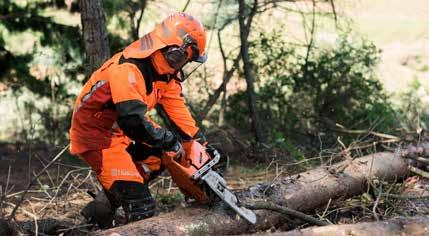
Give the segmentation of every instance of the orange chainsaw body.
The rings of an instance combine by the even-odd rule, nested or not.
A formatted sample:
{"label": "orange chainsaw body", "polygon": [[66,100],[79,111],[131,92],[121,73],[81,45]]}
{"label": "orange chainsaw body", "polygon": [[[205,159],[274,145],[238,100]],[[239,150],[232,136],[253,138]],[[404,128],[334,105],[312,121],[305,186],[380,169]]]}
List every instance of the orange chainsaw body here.
{"label": "orange chainsaw body", "polygon": [[179,188],[182,193],[186,196],[194,199],[201,202],[206,202],[210,201],[207,195],[200,184],[192,178],[195,173],[212,159],[210,155],[206,152],[206,148],[202,145],[196,141],[190,141],[182,143],[185,154],[178,160],[173,159],[173,157],[166,156],[161,159],[163,164],[169,172],[173,180]]}

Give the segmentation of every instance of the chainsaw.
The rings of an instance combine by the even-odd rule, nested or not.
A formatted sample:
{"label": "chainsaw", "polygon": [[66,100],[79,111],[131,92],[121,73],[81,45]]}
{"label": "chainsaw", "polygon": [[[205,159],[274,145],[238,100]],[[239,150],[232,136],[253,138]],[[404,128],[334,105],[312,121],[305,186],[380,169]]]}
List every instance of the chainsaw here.
{"label": "chainsaw", "polygon": [[199,202],[206,203],[214,201],[213,196],[218,196],[223,202],[242,217],[252,224],[256,224],[256,216],[254,212],[240,205],[240,204],[237,198],[232,192],[228,190],[226,181],[217,171],[216,166],[220,161],[221,158],[219,153],[215,151],[209,153],[204,146],[196,141],[191,141],[182,143],[185,154],[177,159],[167,156],[161,159],[163,164],[169,172],[173,180],[177,185],[181,192],[186,196],[194,199]]}

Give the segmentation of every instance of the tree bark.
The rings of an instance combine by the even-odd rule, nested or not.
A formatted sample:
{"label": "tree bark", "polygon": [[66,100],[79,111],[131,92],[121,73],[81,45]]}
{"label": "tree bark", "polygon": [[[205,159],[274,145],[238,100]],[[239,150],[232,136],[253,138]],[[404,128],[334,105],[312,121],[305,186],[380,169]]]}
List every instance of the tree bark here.
{"label": "tree bark", "polygon": [[[397,153],[383,152],[358,158],[352,161],[346,161],[333,166],[329,169],[325,167],[312,170],[285,178],[280,178],[270,183],[257,185],[237,194],[241,202],[248,204],[254,202],[267,201],[300,211],[308,211],[324,205],[331,199],[346,199],[352,196],[360,194],[366,190],[370,180],[375,179],[393,182],[403,178],[408,174],[407,162]],[[179,209],[173,212],[165,214],[105,231],[99,231],[94,235],[110,235],[115,232],[122,236],[131,235],[205,235],[236,234],[249,233],[278,226],[284,223],[284,219],[280,214],[265,210],[257,210],[258,221],[255,225],[251,225],[231,212],[218,208],[209,210],[199,207],[193,207],[185,209]],[[347,165],[339,173],[335,173],[331,170]]]}
{"label": "tree bark", "polygon": [[283,232],[267,234],[259,234],[257,235],[276,236],[320,236],[343,235],[399,235],[416,236],[429,235],[429,216],[424,217],[420,216],[418,217],[413,217],[407,218],[401,217],[379,222],[368,222],[353,224],[333,225],[318,227],[313,227],[290,231],[288,232]]}
{"label": "tree bark", "polygon": [[239,0],[239,17],[240,35],[240,39],[241,43],[240,52],[242,56],[243,66],[247,87],[248,104],[251,120],[251,124],[254,135],[256,142],[263,142],[264,140],[261,128],[259,116],[257,111],[256,102],[256,97],[254,85],[254,79],[251,62],[250,62],[248,49],[249,49],[248,37],[249,35],[253,17],[256,13],[257,5],[258,1],[254,0],[252,9],[250,13],[247,17],[247,21],[245,22],[246,15],[245,10],[246,6],[244,0]]}
{"label": "tree bark", "polygon": [[101,0],[81,0],[79,4],[81,15],[81,22],[83,30],[85,49],[87,56],[89,64],[87,68],[87,74],[89,75],[104,63],[108,59],[110,58],[110,51],[108,39],[107,29],[106,29],[104,12]]}

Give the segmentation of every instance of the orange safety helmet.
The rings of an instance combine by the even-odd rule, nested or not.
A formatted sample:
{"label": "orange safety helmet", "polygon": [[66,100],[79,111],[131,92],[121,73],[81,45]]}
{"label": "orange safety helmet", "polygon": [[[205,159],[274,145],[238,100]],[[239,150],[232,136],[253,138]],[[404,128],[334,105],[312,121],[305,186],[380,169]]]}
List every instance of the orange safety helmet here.
{"label": "orange safety helmet", "polygon": [[[145,35],[140,39],[134,42],[124,49],[123,54],[124,58],[146,58],[158,50],[170,46],[176,46],[174,48],[182,52],[186,52],[185,55],[187,60],[203,63],[207,60],[207,56],[205,53],[206,37],[206,33],[202,24],[194,17],[186,13],[176,13],[169,16],[156,26],[153,31]],[[172,59],[177,59],[177,54],[173,51]],[[170,59],[166,55],[167,62]]]}

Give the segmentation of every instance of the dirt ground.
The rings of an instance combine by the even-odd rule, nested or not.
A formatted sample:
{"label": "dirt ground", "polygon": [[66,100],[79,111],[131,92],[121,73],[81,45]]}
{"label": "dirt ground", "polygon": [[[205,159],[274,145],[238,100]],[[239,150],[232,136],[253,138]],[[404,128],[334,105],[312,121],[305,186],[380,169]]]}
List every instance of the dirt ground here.
{"label": "dirt ground", "polygon": [[[37,230],[46,234],[64,232],[68,235],[77,235],[86,234],[98,228],[87,224],[84,218],[79,212],[93,199],[88,192],[95,193],[100,190],[100,186],[97,182],[94,174],[81,160],[66,153],[63,157],[45,172],[38,179],[30,189],[15,216],[17,224],[15,226],[22,232],[33,234]],[[58,152],[62,148],[54,148],[39,144],[31,147],[21,144],[0,143],[0,184],[1,188],[0,195],[3,199],[1,205],[1,216],[8,217],[19,200],[22,193],[27,187],[29,180],[40,172]],[[252,185],[282,176],[287,173],[275,163],[257,166],[246,165],[246,167],[235,165],[230,168],[226,177],[231,189],[236,190],[244,189]],[[165,173],[150,183],[150,189],[157,202],[158,211],[162,214],[172,211],[189,213],[188,209],[183,211],[188,205],[168,174]],[[164,217],[178,217],[175,212],[174,215],[168,214]],[[230,150],[230,155],[235,155],[236,151]],[[31,173],[27,172],[30,168]],[[121,212],[118,212],[120,218]]]}
{"label": "dirt ground", "polygon": [[[16,214],[16,226],[20,232],[25,232],[32,235],[36,230],[40,233],[55,235],[62,233],[66,235],[76,235],[89,234],[98,227],[86,223],[80,212],[92,198],[88,191],[95,193],[100,188],[92,171],[76,158],[65,155],[64,158],[43,174],[31,189]],[[2,143],[0,147],[0,178],[3,198],[1,212],[3,216],[8,216],[12,211],[28,181],[27,171],[29,158],[28,147]],[[237,161],[244,161],[238,158],[227,173],[226,178],[230,188],[236,191],[240,191],[257,184],[271,182],[277,178],[297,172],[302,166],[297,168],[293,165],[282,165],[274,161],[269,161],[254,166],[237,164]],[[337,223],[352,223],[374,220],[373,206],[377,196],[370,189],[367,193],[348,200],[330,203],[323,208],[316,210],[312,215]],[[210,207],[197,208],[189,207],[197,203],[187,203],[166,172],[150,183],[150,189],[157,202],[157,208],[161,217],[166,219],[175,218],[189,214],[195,214],[210,210]],[[399,199],[392,197],[382,197],[378,203],[377,214],[381,219],[387,219],[396,215],[408,216],[429,214],[429,198],[415,199]],[[429,196],[429,180],[411,177],[403,183],[391,185],[384,185],[379,188],[385,192],[403,194],[409,196]],[[31,155],[31,166],[35,173],[39,172],[57,152],[59,148],[51,148],[41,145],[32,148]],[[227,150],[228,155],[236,155],[234,150]],[[241,152],[248,158],[255,154]],[[39,156],[44,153],[49,153],[50,155]],[[8,179],[9,165],[11,171]],[[122,212],[118,211],[119,218]],[[284,226],[289,228],[294,226]]]}

